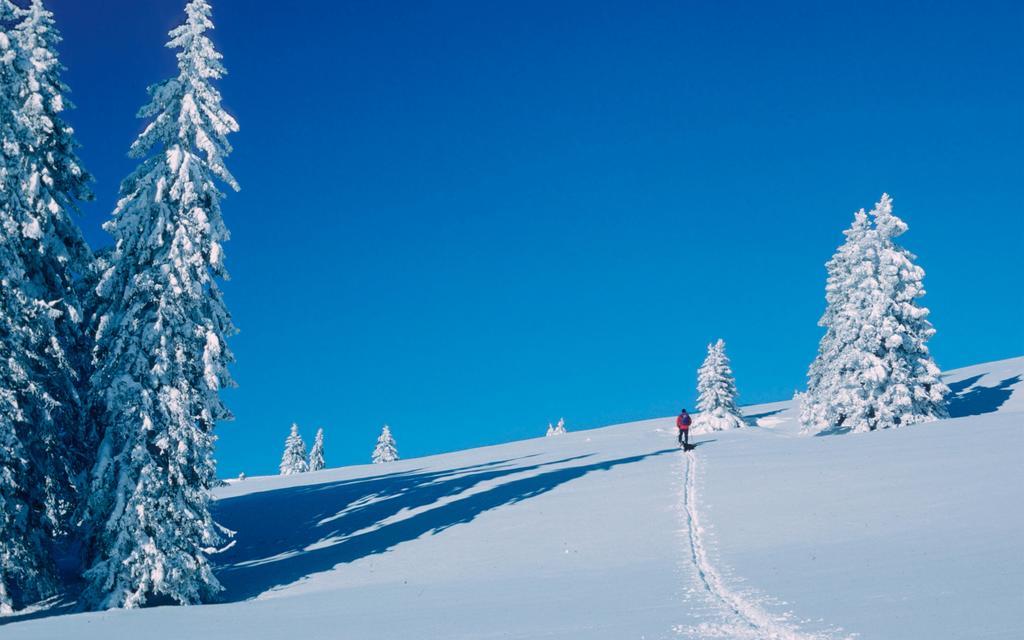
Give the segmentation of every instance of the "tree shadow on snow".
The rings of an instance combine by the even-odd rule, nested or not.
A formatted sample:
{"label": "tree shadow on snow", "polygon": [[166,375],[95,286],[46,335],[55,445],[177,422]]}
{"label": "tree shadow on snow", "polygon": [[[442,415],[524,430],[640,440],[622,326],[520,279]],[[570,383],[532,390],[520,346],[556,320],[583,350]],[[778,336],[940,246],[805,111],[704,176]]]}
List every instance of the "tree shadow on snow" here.
{"label": "tree shadow on snow", "polygon": [[747,425],[756,428],[758,419],[769,417],[786,411],[786,408],[743,416],[743,418]]}
{"label": "tree shadow on snow", "polygon": [[1012,387],[1023,380],[1020,375],[1005,379],[993,387],[976,386],[982,375],[978,375],[964,380],[949,384],[952,394],[948,405],[950,416],[955,418],[996,412],[1011,396],[1013,392]]}
{"label": "tree shadow on snow", "polygon": [[[218,566],[217,574],[225,589],[221,601],[232,602],[249,599],[269,590],[371,555],[382,553],[425,534],[437,534],[455,525],[469,522],[485,511],[540,495],[590,472],[607,469],[677,450],[673,448],[646,454],[589,464],[563,465],[581,462],[590,454],[544,463],[521,465],[491,463],[474,468],[428,472],[419,471],[273,491],[221,500],[214,504],[215,519],[236,532],[234,546],[214,557]],[[499,483],[467,496],[459,496],[484,482]],[[506,476],[531,472],[529,476],[501,482]]]}
{"label": "tree shadow on snow", "polygon": [[58,595],[42,603],[37,603],[36,608],[31,608],[27,611],[20,611],[4,616],[0,616],[0,628],[8,624],[47,617],[70,614],[79,612],[76,601],[68,595]]}
{"label": "tree shadow on snow", "polygon": [[[421,483],[435,483],[462,475],[507,468],[506,473],[537,467],[511,465],[541,455],[535,454],[432,472],[416,469],[340,481],[334,481],[285,489],[272,489],[212,502],[211,508],[220,523],[239,532],[232,549],[212,557],[220,572],[224,570],[224,559],[237,552],[238,544],[250,538],[251,531],[242,530],[242,526],[259,531],[253,541],[262,540],[269,535],[278,536],[277,545],[281,546],[297,538],[293,537],[302,527],[280,517],[299,516],[314,520],[314,524],[329,517],[321,508],[337,505],[339,500],[361,501],[369,497],[393,498],[414,489]],[[62,571],[63,592],[28,609],[6,616],[0,616],[0,627],[17,622],[81,612],[76,597],[83,585],[76,572]],[[253,508],[256,513],[231,517],[240,508]],[[250,553],[254,558],[259,550],[258,546],[250,545]],[[448,485],[454,488],[463,484],[452,480]],[[412,508],[414,501],[407,501],[402,505]],[[493,476],[496,472],[490,471],[483,475]],[[269,549],[274,544],[264,542]],[[302,541],[304,546],[311,541]],[[338,520],[349,516],[341,515]]]}

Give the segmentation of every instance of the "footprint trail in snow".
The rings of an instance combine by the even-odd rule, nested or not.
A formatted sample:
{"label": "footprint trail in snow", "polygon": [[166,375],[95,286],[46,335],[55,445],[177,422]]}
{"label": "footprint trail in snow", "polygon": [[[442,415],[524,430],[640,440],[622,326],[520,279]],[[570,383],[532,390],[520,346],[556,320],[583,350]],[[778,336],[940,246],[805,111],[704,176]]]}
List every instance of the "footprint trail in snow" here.
{"label": "footprint trail in snow", "polygon": [[750,596],[731,590],[710,560],[704,540],[705,532],[701,524],[696,497],[696,479],[699,462],[694,452],[686,452],[683,456],[685,463],[685,478],[682,498],[683,516],[685,527],[684,534],[689,545],[689,561],[696,571],[699,584],[720,614],[722,619],[720,623],[703,623],[695,627],[677,626],[674,630],[681,635],[702,638],[722,638],[780,640],[831,640],[837,637],[830,633],[812,633],[801,631],[788,617],[770,613],[760,606],[756,600]]}

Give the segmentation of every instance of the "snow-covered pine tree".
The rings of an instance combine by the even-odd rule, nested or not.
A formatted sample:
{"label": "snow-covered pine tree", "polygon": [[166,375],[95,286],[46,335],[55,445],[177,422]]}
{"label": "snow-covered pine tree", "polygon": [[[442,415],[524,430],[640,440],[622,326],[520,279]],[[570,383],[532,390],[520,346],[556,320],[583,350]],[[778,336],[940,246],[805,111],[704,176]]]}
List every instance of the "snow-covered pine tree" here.
{"label": "snow-covered pine tree", "polygon": [[55,585],[51,558],[52,536],[66,531],[66,519],[74,498],[76,475],[82,468],[76,430],[82,421],[81,380],[75,351],[82,346],[79,310],[73,286],[75,270],[87,263],[89,252],[67,213],[79,200],[89,197],[86,174],[79,166],[70,129],[60,120],[63,90],[53,46],[59,38],[49,15],[37,1],[22,11],[7,0],[0,0],[0,360],[0,568],[0,610],[7,611],[51,592]]}
{"label": "snow-covered pine tree", "polygon": [[726,430],[743,427],[745,423],[736,404],[737,390],[729,359],[725,351],[725,342],[721,339],[708,346],[708,354],[698,373],[697,389],[699,394],[697,405],[700,412],[693,420],[693,429],[695,433]]}
{"label": "snow-covered pine tree", "polygon": [[92,451],[85,439],[84,398],[88,367],[88,342],[84,333],[83,314],[74,281],[87,270],[92,255],[70,213],[77,211],[78,202],[93,198],[88,186],[91,179],[76,155],[77,141],[61,114],[73,105],[64,97],[68,90],[60,78],[62,68],[55,49],[61,40],[51,13],[45,9],[41,0],[31,0],[13,33],[18,52],[15,62],[19,78],[18,113],[28,134],[22,157],[25,215],[22,225],[27,279],[20,284],[35,306],[36,342],[33,351],[47,401],[32,420],[32,441],[27,444],[37,478],[32,484],[40,488],[45,509],[44,523],[51,533],[66,533],[68,515],[77,500],[81,478],[91,461]]}
{"label": "snow-covered pine tree", "polygon": [[28,387],[23,353],[28,345],[24,320],[27,301],[16,285],[23,279],[24,267],[21,258],[21,237],[19,219],[25,207],[20,189],[23,130],[15,115],[17,111],[14,97],[19,93],[15,67],[16,50],[12,35],[15,7],[6,0],[0,0],[0,139],[0,271],[0,614],[10,613],[24,602],[18,597],[24,589],[33,585],[40,576],[48,573],[40,538],[29,522],[32,498],[29,493],[27,454],[21,440],[26,416],[22,408],[23,390]]}
{"label": "snow-covered pine tree", "polygon": [[928,319],[929,310],[918,305],[917,300],[925,294],[923,284],[924,270],[915,264],[916,256],[897,244],[894,240],[908,230],[906,223],[892,213],[892,199],[884,193],[871,213],[875,231],[869,237],[873,242],[874,276],[865,278],[858,291],[864,302],[856,307],[862,311],[859,334],[853,349],[846,350],[840,362],[841,371],[850,372],[844,376],[843,392],[839,396],[840,408],[833,413],[842,419],[831,426],[855,432],[897,427],[949,417],[945,399],[950,390],[941,380],[941,374],[925,343],[936,333]]}
{"label": "snow-covered pine tree", "polygon": [[389,426],[385,424],[378,439],[374,450],[372,454],[372,463],[377,464],[392,462],[399,459],[394,439],[391,433]]}
{"label": "snow-covered pine tree", "polygon": [[558,424],[553,425],[549,423],[546,434],[546,437],[550,437],[555,436],[562,435],[566,433],[565,423],[564,418],[560,418],[557,423]]}
{"label": "snow-covered pine tree", "polygon": [[832,422],[830,411],[834,406],[832,399],[837,392],[836,385],[841,378],[837,370],[841,353],[855,341],[859,331],[858,323],[852,321],[855,317],[847,312],[855,276],[864,273],[870,261],[866,239],[871,232],[870,220],[863,208],[854,214],[854,219],[850,227],[844,231],[845,241],[826,264],[827,275],[826,290],[826,310],[817,324],[826,330],[820,342],[818,353],[809,368],[807,390],[799,396],[800,419],[804,432],[813,432]]}
{"label": "snow-covered pine tree", "polygon": [[69,90],[60,77],[64,68],[59,61],[56,48],[62,39],[56,27],[52,13],[45,9],[42,0],[31,0],[13,34],[22,53],[18,65],[22,79],[19,98],[21,116],[31,135],[26,155],[27,172],[24,187],[29,208],[24,235],[37,241],[38,267],[42,272],[38,277],[42,284],[64,296],[57,309],[72,328],[63,331],[77,338],[79,331],[74,327],[81,315],[80,309],[70,304],[77,301],[73,281],[86,270],[91,259],[91,253],[70,213],[77,211],[78,202],[93,199],[89,186],[92,178],[83,168],[76,152],[79,145],[74,138],[74,131],[63,119],[63,111],[74,107],[66,96]]}
{"label": "snow-covered pine tree", "polygon": [[915,301],[924,295],[923,281],[924,271],[914,263],[915,256],[895,243],[895,239],[907,230],[907,225],[892,213],[892,198],[884,194],[870,214],[872,225],[853,252],[857,257],[842,286],[844,290],[834,311],[826,313],[839,339],[833,351],[824,355],[827,365],[817,387],[817,400],[824,408],[808,413],[804,428],[813,431],[860,432],[901,426],[940,419],[948,415],[945,402],[949,389],[941,380],[940,371],[930,356],[926,343],[935,332],[927,318],[929,312]]}
{"label": "snow-covered pine tree", "polygon": [[291,475],[303,473],[309,470],[309,466],[307,460],[307,451],[306,446],[298,430],[298,425],[293,423],[291,426],[289,435],[287,436],[284,449],[279,467],[280,475]]}
{"label": "snow-covered pine tree", "polygon": [[308,467],[309,471],[317,471],[323,469],[325,466],[323,437],[323,428],[318,428],[315,438],[314,443],[309,456],[309,463]]}
{"label": "snow-covered pine tree", "polygon": [[222,109],[220,95],[212,83],[224,74],[220,56],[209,39],[210,7],[206,0],[191,0],[186,7],[186,22],[171,31],[168,47],[177,48],[178,76],[150,88],[151,102],[140,110],[140,117],[152,119],[131,147],[131,154],[143,162],[121,185],[121,199],[105,229],[114,236],[115,250],[97,288],[100,304],[94,354],[96,369],[91,378],[91,404],[102,430],[87,516],[92,527],[86,544],[90,563],[84,600],[93,607],[138,607],[152,597],[184,604],[205,601],[221,590],[206,554],[230,533],[214,522],[209,511],[210,489],[217,483],[213,453],[215,423],[232,417],[218,396],[221,388],[234,385],[226,366],[233,360],[225,340],[235,331],[214,278],[227,277],[221,244],[229,237],[221,215],[218,179],[236,190],[238,186],[223,162],[230,149],[226,136],[238,129],[235,119]]}

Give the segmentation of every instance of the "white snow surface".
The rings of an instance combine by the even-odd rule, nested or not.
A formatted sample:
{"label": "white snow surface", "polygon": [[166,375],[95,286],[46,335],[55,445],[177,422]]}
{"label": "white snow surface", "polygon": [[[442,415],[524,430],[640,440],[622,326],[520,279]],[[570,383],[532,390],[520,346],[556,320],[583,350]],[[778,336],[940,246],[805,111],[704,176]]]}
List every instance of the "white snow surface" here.
{"label": "white snow surface", "polygon": [[61,615],[59,607],[10,618],[0,632],[5,640],[54,638],[381,639],[563,639],[768,638],[784,640],[846,638],[1019,638],[1024,625],[1024,492],[1021,459],[1024,442],[1024,357],[955,370],[944,377],[952,389],[951,419],[887,431],[819,437],[801,436],[791,401],[743,408],[751,427],[697,436],[698,449],[685,454],[675,447],[674,416],[430,457],[285,476],[251,478],[217,490],[216,518],[237,533],[233,547],[214,558],[226,590],[224,604]]}

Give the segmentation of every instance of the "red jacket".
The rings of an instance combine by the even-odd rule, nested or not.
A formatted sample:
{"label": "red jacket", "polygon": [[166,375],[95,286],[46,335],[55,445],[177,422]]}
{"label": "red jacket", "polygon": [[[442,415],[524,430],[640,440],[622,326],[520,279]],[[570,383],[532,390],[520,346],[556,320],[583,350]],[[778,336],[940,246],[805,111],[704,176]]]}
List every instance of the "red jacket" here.
{"label": "red jacket", "polygon": [[691,423],[691,419],[688,413],[682,413],[677,418],[677,428],[681,431],[688,431]]}

